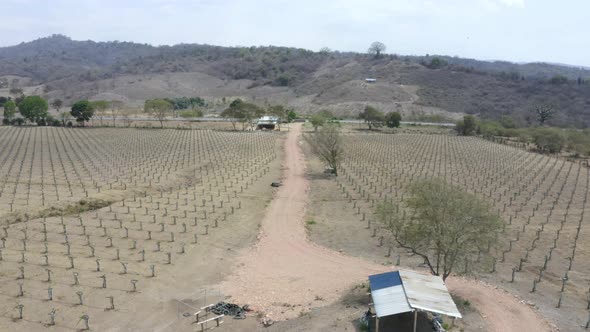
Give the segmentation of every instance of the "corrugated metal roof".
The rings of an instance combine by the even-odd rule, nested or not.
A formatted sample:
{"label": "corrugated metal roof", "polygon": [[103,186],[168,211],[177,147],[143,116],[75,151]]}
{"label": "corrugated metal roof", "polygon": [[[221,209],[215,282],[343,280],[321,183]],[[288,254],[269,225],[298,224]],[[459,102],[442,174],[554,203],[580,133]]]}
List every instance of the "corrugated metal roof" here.
{"label": "corrugated metal roof", "polygon": [[410,312],[414,310],[409,306],[399,272],[395,271],[371,276],[369,278],[371,289],[371,293],[377,317],[388,316],[406,312]]}
{"label": "corrugated metal roof", "polygon": [[462,317],[450,295],[441,277],[403,270],[369,276],[369,280],[371,287],[371,293],[377,317],[382,317],[401,313],[414,311],[416,309],[437,313],[459,318]]}
{"label": "corrugated metal roof", "polygon": [[413,308],[459,318],[462,317],[447,289],[441,277],[439,276],[428,275],[406,270],[399,270],[400,274],[408,301]]}

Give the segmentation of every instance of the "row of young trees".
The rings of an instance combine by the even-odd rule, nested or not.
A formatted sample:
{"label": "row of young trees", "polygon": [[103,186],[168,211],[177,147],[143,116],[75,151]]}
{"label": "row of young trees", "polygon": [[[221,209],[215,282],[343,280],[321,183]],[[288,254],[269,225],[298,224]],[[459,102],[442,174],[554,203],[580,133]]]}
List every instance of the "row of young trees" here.
{"label": "row of young trees", "polygon": [[[67,113],[60,113],[60,111],[63,106],[63,101],[59,99],[55,99],[50,103],[41,96],[23,96],[25,97],[13,100],[7,98],[1,101],[4,112],[3,125],[16,124],[21,125],[27,121],[41,125],[66,125],[66,121],[68,117]],[[106,101],[102,100],[96,101],[80,100],[73,104],[69,113],[77,122],[83,126],[87,122],[96,114],[100,114],[102,122],[102,116],[109,112],[115,122],[118,111],[123,107],[123,102],[119,101]],[[53,118],[48,111],[50,105],[53,107],[61,114],[61,121]],[[17,110],[22,117],[16,118]]]}
{"label": "row of young trees", "polygon": [[291,122],[298,116],[293,110],[288,109],[281,105],[274,105],[264,109],[255,104],[246,102],[240,99],[235,99],[221,114],[222,117],[227,119],[231,122],[235,131],[237,123],[241,123],[242,127],[242,130],[246,130],[250,126],[252,126],[254,120],[263,116],[264,115],[269,115],[279,118],[279,130],[281,121]]}

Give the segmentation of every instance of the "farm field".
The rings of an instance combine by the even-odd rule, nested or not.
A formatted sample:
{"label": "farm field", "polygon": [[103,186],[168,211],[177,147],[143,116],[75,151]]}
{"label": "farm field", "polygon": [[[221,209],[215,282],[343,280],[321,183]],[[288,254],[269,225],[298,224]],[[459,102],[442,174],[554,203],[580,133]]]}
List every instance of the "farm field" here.
{"label": "farm field", "polygon": [[268,183],[279,176],[282,133],[248,133],[201,130],[163,130],[86,128],[88,129],[1,127],[0,132],[0,238],[0,330],[84,330],[86,318],[91,330],[103,331],[114,328],[128,330],[194,330],[193,317],[185,318],[180,313],[195,311],[206,302],[224,298],[215,286],[229,270],[228,264],[237,249],[251,244],[256,238],[259,221],[272,194]]}
{"label": "farm field", "polygon": [[401,201],[406,197],[408,185],[417,179],[439,177],[490,202],[506,223],[497,247],[480,253],[481,270],[476,270],[463,263],[458,269],[506,290],[539,309],[542,314],[564,331],[581,331],[588,320],[588,300],[590,284],[590,268],[588,240],[590,233],[586,214],[589,183],[589,169],[577,163],[533,153],[471,137],[402,133],[393,135],[366,133],[347,129],[344,136],[345,156],[340,175],[336,179],[317,175],[323,172],[322,164],[308,153],[308,172],[312,180],[307,229],[311,240],[327,247],[381,263],[420,268],[422,261],[395,246],[385,230],[376,222],[374,213],[377,205],[384,200]]}

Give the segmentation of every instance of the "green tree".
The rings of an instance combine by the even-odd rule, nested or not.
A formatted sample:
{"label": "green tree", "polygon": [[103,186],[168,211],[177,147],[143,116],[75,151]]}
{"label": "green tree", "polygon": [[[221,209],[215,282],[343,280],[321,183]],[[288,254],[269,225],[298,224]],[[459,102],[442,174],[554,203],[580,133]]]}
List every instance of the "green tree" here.
{"label": "green tree", "polygon": [[48,104],[46,100],[39,96],[26,96],[18,105],[19,111],[24,118],[31,122],[37,122],[46,118],[48,114]]}
{"label": "green tree", "polygon": [[338,176],[338,172],[344,153],[344,151],[340,129],[337,124],[331,123],[324,126],[312,135],[308,136],[308,140],[313,150],[326,164],[331,170],[334,175]]}
{"label": "green tree", "polygon": [[430,63],[428,63],[427,67],[431,69],[438,69],[443,67],[447,65],[447,62],[443,59],[437,57],[433,57],[435,58],[431,59]]}
{"label": "green tree", "polygon": [[168,101],[163,99],[154,99],[150,100],[146,100],[144,106],[144,111],[150,114],[158,119],[161,125],[161,128],[163,128],[163,122],[165,118],[169,115],[173,109],[174,105]]}
{"label": "green tree", "polygon": [[468,136],[474,135],[476,133],[477,127],[477,123],[475,117],[472,115],[465,115],[463,119],[463,120],[460,121],[456,123],[456,125],[455,129],[459,135]]}
{"label": "green tree", "polygon": [[265,112],[261,108],[254,104],[245,102],[240,99],[236,99],[230,104],[229,108],[225,109],[221,114],[222,117],[229,119],[232,123],[235,131],[236,129],[236,122],[242,122],[242,130],[245,131],[247,127],[252,125],[253,120],[262,116]]}
{"label": "green tree", "polygon": [[359,116],[360,119],[364,120],[364,122],[368,124],[369,130],[373,130],[371,129],[376,128],[382,127],[385,119],[384,115],[382,112],[371,106],[366,106],[363,112],[360,113]]}
{"label": "green tree", "polygon": [[390,128],[397,128],[400,126],[401,122],[401,114],[398,112],[391,112],[387,114],[386,113],[385,120],[386,126]]}
{"label": "green tree", "polygon": [[322,127],[326,123],[326,119],[322,114],[316,113],[311,116],[310,119],[311,124],[317,133],[318,127]]}
{"label": "green tree", "polygon": [[95,114],[99,117],[101,127],[103,124],[103,119],[106,114],[106,112],[109,108],[110,105],[108,101],[102,100],[98,100],[96,101],[92,101],[91,103],[93,110],[94,108]]}
{"label": "green tree", "polygon": [[386,202],[377,207],[377,217],[387,231],[391,233],[393,241],[399,246],[423,258],[431,273],[437,276],[441,275],[444,281],[461,264],[467,271],[467,266],[474,266],[480,253],[486,251],[497,242],[497,235],[502,223],[498,216],[492,210],[490,205],[473,195],[451,186],[440,180],[423,180],[412,185],[410,189],[411,196],[407,201],[406,208]]}
{"label": "green tree", "polygon": [[566,138],[557,129],[543,128],[539,128],[533,132],[533,143],[537,146],[538,150],[544,153],[546,152],[551,153],[558,153],[562,150],[566,143]]}
{"label": "green tree", "polygon": [[5,102],[3,107],[4,109],[4,119],[10,121],[13,119],[16,113],[16,105],[13,100],[9,100]]}
{"label": "green tree", "polygon": [[287,117],[288,123],[290,123],[294,121],[297,117],[298,116],[296,112],[292,110],[288,110]]}
{"label": "green tree", "polygon": [[71,108],[71,113],[70,111],[71,116],[75,118],[77,122],[84,126],[86,121],[87,122],[94,116],[94,111],[93,104],[87,100],[80,100],[73,104]]}

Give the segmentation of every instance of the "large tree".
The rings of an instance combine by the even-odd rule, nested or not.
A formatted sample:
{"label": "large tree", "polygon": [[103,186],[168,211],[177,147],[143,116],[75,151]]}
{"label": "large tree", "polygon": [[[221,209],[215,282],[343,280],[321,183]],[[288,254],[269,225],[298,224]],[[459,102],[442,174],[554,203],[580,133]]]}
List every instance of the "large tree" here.
{"label": "large tree", "polygon": [[320,130],[311,135],[307,136],[309,142],[313,150],[326,164],[337,177],[341,161],[344,155],[344,151],[341,133],[338,124],[330,123],[320,128]]}
{"label": "large tree", "polygon": [[46,119],[48,115],[48,104],[46,100],[39,96],[26,96],[18,105],[19,111],[24,118],[32,122],[37,122]]}
{"label": "large tree", "polygon": [[94,108],[92,103],[87,100],[80,100],[72,105],[70,114],[75,118],[77,122],[84,126],[86,121],[87,122],[93,117],[94,113]]}
{"label": "large tree", "polygon": [[386,45],[381,42],[375,41],[370,46],[368,50],[369,54],[375,55],[374,56],[375,58],[379,58],[381,55],[386,49]]}
{"label": "large tree", "polygon": [[477,122],[474,116],[472,115],[465,115],[462,120],[457,122],[456,125],[455,129],[459,135],[468,136],[474,135],[476,133],[477,127]]}
{"label": "large tree", "polygon": [[240,99],[236,99],[230,104],[229,108],[225,109],[221,114],[221,116],[230,120],[235,130],[236,128],[236,122],[242,122],[242,130],[246,130],[247,127],[252,125],[253,120],[260,117],[264,114],[264,110],[254,104],[245,102]]}
{"label": "large tree", "polygon": [[310,122],[316,132],[317,132],[318,128],[324,126],[327,120],[325,116],[323,114],[317,113],[315,114],[313,114],[310,118]]}
{"label": "large tree", "polygon": [[401,114],[398,112],[391,112],[385,115],[385,122],[387,127],[390,128],[397,128],[400,126],[401,122]]}
{"label": "large tree", "polygon": [[498,232],[501,227],[501,221],[497,215],[491,211],[491,206],[477,197],[447,184],[441,180],[421,180],[410,187],[411,196],[406,202],[405,206],[395,206],[388,202],[381,204],[377,210],[377,216],[385,229],[391,233],[393,241],[399,246],[423,258],[433,275],[441,275],[444,281],[459,266],[463,266],[467,271],[467,266],[473,266],[482,252],[486,252],[490,247],[496,243]]}
{"label": "large tree", "polygon": [[144,111],[152,115],[158,119],[160,123],[163,129],[163,122],[166,117],[170,114],[174,106],[169,101],[161,99],[153,99],[151,100],[146,100],[144,106]]}
{"label": "large tree", "polygon": [[96,115],[98,115],[100,122],[101,127],[103,124],[103,119],[106,114],[106,112],[109,108],[110,105],[108,101],[102,100],[98,100],[96,101],[92,101],[91,103]]}
{"label": "large tree", "polygon": [[55,99],[51,102],[51,106],[55,108],[59,114],[61,108],[63,105],[63,101],[60,99]]}
{"label": "large tree", "polygon": [[375,128],[382,127],[385,119],[384,115],[382,112],[371,106],[366,106],[364,110],[364,111],[359,114],[359,118],[364,120],[367,124],[369,128],[369,130],[372,130],[374,126]]}

